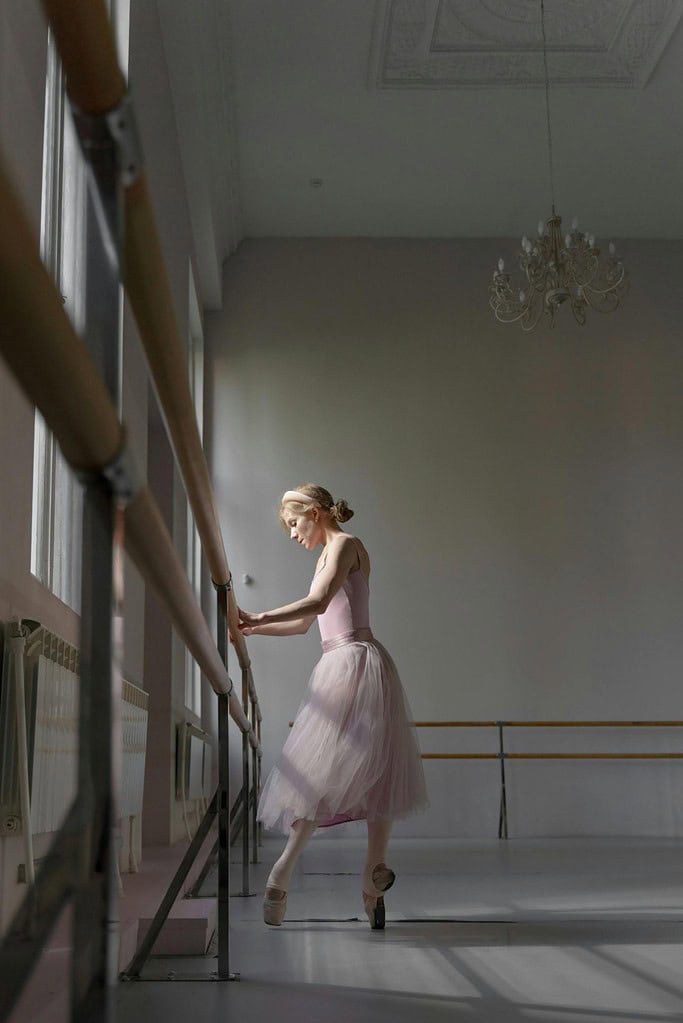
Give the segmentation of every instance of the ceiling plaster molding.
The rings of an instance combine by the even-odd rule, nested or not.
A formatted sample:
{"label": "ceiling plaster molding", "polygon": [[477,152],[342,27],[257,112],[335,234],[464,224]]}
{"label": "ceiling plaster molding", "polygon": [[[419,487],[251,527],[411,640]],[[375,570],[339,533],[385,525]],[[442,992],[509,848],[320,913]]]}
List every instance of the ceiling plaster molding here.
{"label": "ceiling plaster molding", "polygon": [[[380,89],[538,87],[544,84],[538,0],[455,0],[377,0],[369,69],[369,86]],[[648,83],[683,13],[683,0],[565,0],[546,0],[546,22],[550,77],[553,85],[597,87],[642,88]]]}

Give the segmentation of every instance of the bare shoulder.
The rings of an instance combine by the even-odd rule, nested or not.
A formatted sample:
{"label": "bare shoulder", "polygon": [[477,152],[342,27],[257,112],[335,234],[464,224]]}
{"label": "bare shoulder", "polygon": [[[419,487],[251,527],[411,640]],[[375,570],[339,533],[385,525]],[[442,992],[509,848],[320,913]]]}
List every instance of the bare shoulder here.
{"label": "bare shoulder", "polygon": [[370,560],[369,555],[362,541],[356,536],[344,534],[347,540],[352,543],[358,555],[359,563],[359,568],[364,572],[367,577],[370,573]]}
{"label": "bare shoulder", "polygon": [[[360,538],[341,532],[329,543],[329,551],[334,550],[335,556],[339,557],[343,551],[354,556],[353,561],[357,558],[358,564],[353,566],[350,570],[355,571],[357,567],[362,569],[367,576],[369,576],[370,568],[370,558]],[[317,567],[317,571],[322,569],[327,561],[328,550],[321,554]]]}
{"label": "bare shoulder", "polygon": [[316,567],[316,572],[322,570],[327,562],[330,552],[334,554],[335,558],[338,558],[343,550],[349,551],[353,548],[356,549],[353,543],[353,538],[344,533],[341,533],[334,537],[323,550],[320,555]]}

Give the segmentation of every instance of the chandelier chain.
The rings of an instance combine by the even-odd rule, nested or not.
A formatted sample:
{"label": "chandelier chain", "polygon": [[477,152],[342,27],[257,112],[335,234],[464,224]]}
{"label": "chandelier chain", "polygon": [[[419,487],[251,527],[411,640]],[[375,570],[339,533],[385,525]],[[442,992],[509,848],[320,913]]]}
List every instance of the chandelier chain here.
{"label": "chandelier chain", "polygon": [[549,91],[549,77],[547,57],[547,44],[545,26],[545,15],[544,0],[541,0],[541,22],[543,45],[546,109],[548,144],[549,171],[550,179],[552,212],[555,217],[555,195],[554,178],[553,155],[551,125]]}

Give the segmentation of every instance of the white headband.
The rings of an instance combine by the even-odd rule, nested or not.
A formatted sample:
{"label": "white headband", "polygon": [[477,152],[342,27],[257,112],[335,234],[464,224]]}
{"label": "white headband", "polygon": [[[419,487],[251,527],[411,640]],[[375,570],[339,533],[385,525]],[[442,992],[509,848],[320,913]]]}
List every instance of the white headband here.
{"label": "white headband", "polygon": [[295,502],[307,504],[315,504],[320,502],[316,499],[307,495],[300,491],[294,490],[286,491],[281,500],[281,505],[285,505],[286,503]]}

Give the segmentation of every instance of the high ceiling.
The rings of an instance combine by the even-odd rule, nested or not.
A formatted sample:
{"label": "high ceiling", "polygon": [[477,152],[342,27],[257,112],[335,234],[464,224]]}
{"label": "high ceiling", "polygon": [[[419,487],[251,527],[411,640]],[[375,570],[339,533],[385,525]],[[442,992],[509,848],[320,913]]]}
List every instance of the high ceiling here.
{"label": "high ceiling", "polygon": [[[188,74],[188,56],[198,64],[192,73],[209,81],[209,95],[216,94],[215,69],[222,60],[222,97],[231,110],[235,136],[224,131],[203,150],[195,142],[184,162],[199,169],[214,161],[213,180],[234,191],[233,203],[240,206],[239,228],[233,228],[232,247],[237,236],[380,236],[435,237],[522,236],[551,214],[539,0],[194,0],[158,0],[163,22],[171,21],[174,6],[203,18],[211,10],[212,30],[203,34],[203,49],[185,54],[185,68],[171,68],[171,78]],[[567,222],[574,216],[599,237],[683,238],[683,0],[545,0],[557,209]]]}

